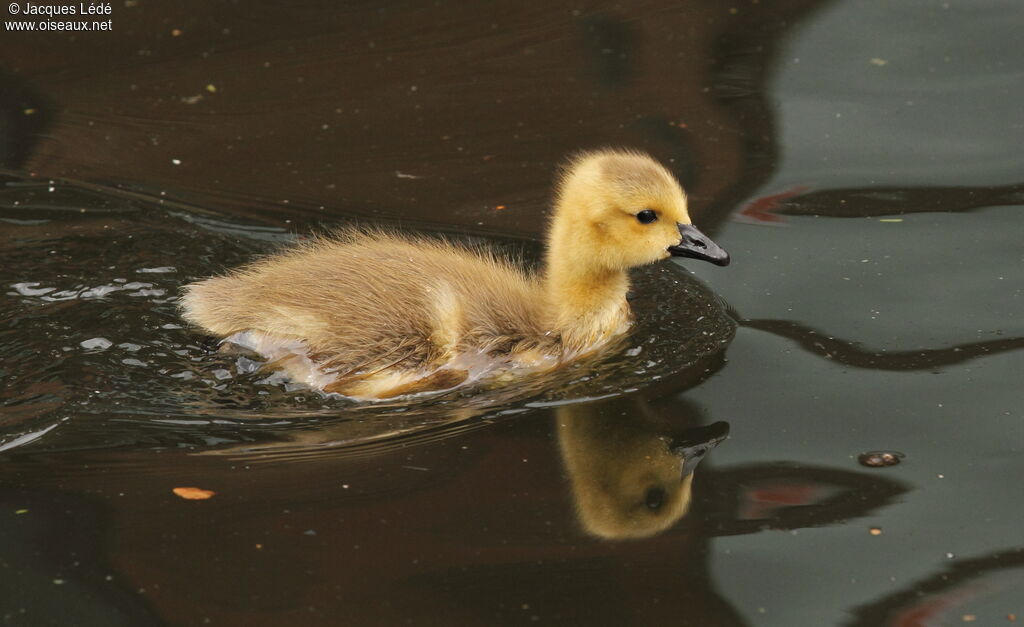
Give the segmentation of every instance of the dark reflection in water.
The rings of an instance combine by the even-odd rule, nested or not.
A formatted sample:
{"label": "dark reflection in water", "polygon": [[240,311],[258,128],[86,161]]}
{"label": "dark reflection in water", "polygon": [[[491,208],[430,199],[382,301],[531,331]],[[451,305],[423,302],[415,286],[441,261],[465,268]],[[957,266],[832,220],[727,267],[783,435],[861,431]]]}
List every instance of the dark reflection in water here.
{"label": "dark reflection in water", "polygon": [[130,580],[122,576],[112,562],[106,535],[110,527],[108,512],[93,498],[73,491],[12,488],[7,481],[6,487],[0,491],[0,507],[5,513],[0,542],[4,569],[9,573],[17,573],[16,577],[5,576],[0,592],[3,623],[11,625],[61,625],[145,627],[165,624]]}
{"label": "dark reflection in water", "polygon": [[435,221],[441,209],[446,223],[539,233],[538,212],[546,199],[554,166],[569,153],[594,145],[623,144],[649,149],[665,160],[673,159],[707,231],[770,172],[770,163],[747,164],[749,143],[761,149],[772,141],[770,112],[760,94],[779,36],[817,1],[788,0],[769,7],[753,3],[735,16],[715,2],[643,3],[626,8],[606,2],[577,7],[506,2],[470,10],[461,5],[360,4],[341,7],[315,2],[283,8],[273,3],[225,4],[187,1],[172,8],[141,4],[116,9],[116,36],[97,38],[7,34],[0,51],[17,76],[47,76],[34,84],[58,119],[38,135],[24,169],[143,191],[166,190],[169,198],[188,201],[202,194],[204,204],[280,222],[280,202],[288,202],[290,217],[317,219],[325,212],[400,217],[405,221]]}
{"label": "dark reflection in water", "polygon": [[908,490],[904,484],[874,475],[842,469],[810,466],[789,462],[777,462],[725,468],[706,477],[710,505],[709,525],[715,530],[714,535],[736,535],[771,529],[789,530],[834,524],[838,521],[866,516],[896,502],[896,498]]}
{"label": "dark reflection in water", "polygon": [[873,603],[852,609],[854,619],[843,624],[853,627],[894,627],[910,624],[930,624],[946,617],[954,617],[951,621],[964,622],[982,621],[992,624],[1013,623],[1019,619],[1019,592],[1024,573],[1024,548],[1015,548],[973,558],[958,559],[925,580],[914,582],[909,586]]}
{"label": "dark reflection in water", "polygon": [[781,320],[742,320],[739,324],[744,327],[761,330],[796,341],[800,347],[811,353],[844,365],[877,370],[931,370],[960,363],[980,357],[1024,348],[1024,336],[962,344],[945,348],[914,350],[871,350],[861,347],[859,342],[834,337],[796,322]]}
{"label": "dark reflection in water", "polygon": [[1021,205],[1024,201],[1024,183],[981,187],[976,186],[899,188],[887,187],[874,187],[863,189],[832,189],[801,193],[773,205],[768,213],[784,215],[808,215],[847,218],[856,218],[921,213],[946,212],[967,212],[990,207]]}
{"label": "dark reflection in water", "polygon": [[28,81],[12,76],[0,66],[0,168],[13,169],[22,168],[33,154],[37,143],[51,124],[54,116],[53,107],[35,92]]}

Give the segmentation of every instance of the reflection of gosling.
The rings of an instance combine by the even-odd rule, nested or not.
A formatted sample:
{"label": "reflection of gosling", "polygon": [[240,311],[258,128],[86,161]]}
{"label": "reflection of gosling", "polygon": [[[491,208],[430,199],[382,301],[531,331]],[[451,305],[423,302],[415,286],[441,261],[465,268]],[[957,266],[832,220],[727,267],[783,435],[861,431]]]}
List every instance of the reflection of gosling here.
{"label": "reflection of gosling", "polygon": [[609,539],[644,538],[666,530],[683,517],[689,508],[693,471],[705,453],[727,437],[728,425],[722,422],[685,432],[682,439],[669,437],[664,426],[638,410],[637,404],[621,401],[601,404],[580,404],[564,406],[557,413],[560,448],[569,477],[578,515],[584,529],[593,536]]}
{"label": "reflection of gosling", "polygon": [[598,349],[629,328],[628,269],[678,255],[727,265],[728,255],[691,225],[685,194],[668,171],[645,154],[625,151],[584,153],[571,164],[561,182],[547,237],[546,263],[542,273],[533,274],[485,249],[469,248],[438,240],[407,237],[381,231],[348,231],[289,249],[230,273],[188,285],[182,299],[183,317],[213,334],[260,353],[294,377],[316,388],[362,398],[379,398],[450,389],[483,376],[551,368]]}

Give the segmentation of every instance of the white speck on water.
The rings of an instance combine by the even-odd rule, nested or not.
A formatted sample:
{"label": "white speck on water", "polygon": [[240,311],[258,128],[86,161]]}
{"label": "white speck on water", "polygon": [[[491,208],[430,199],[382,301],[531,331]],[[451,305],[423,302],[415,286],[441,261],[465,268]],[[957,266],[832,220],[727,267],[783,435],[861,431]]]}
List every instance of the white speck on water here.
{"label": "white speck on water", "polygon": [[177,165],[181,165],[181,160],[175,158],[171,160],[172,164]]}
{"label": "white speck on water", "polygon": [[16,448],[23,445],[36,440],[40,438],[50,431],[56,428],[59,423],[57,424],[52,424],[49,426],[37,431],[24,434],[6,442],[0,443],[0,451],[4,451]]}
{"label": "white speck on water", "polygon": [[53,287],[43,288],[35,288],[40,284],[37,282],[26,282],[24,283],[18,283],[11,285],[20,295],[27,296],[33,296],[46,294],[55,290]]}
{"label": "white speck on water", "polygon": [[96,337],[81,342],[80,346],[88,350],[106,350],[112,346],[112,342],[102,337]]}

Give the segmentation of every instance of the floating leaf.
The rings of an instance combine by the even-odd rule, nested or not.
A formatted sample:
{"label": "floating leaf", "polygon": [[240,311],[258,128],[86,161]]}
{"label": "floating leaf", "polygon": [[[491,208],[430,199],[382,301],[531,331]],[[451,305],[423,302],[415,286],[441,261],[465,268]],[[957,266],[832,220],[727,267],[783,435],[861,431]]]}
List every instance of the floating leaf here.
{"label": "floating leaf", "polygon": [[177,487],[173,489],[174,494],[181,498],[189,500],[203,500],[208,499],[215,495],[215,491],[194,487]]}

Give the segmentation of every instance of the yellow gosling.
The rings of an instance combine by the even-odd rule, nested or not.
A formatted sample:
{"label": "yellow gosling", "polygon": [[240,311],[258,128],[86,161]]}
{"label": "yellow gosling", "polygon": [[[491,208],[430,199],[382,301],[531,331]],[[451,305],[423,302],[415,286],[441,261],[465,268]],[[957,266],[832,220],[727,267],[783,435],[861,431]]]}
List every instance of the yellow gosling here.
{"label": "yellow gosling", "polygon": [[671,174],[649,156],[634,151],[608,150],[581,154],[568,164],[561,179],[548,233],[544,268],[536,274],[484,247],[464,246],[439,239],[413,237],[380,230],[348,230],[300,244],[219,277],[186,285],[181,303],[184,319],[229,342],[258,352],[295,379],[320,390],[367,400],[448,390],[466,383],[551,369],[599,349],[629,329],[630,313],[626,298],[629,269],[678,255],[728,265],[729,255],[691,225],[685,194]]}

